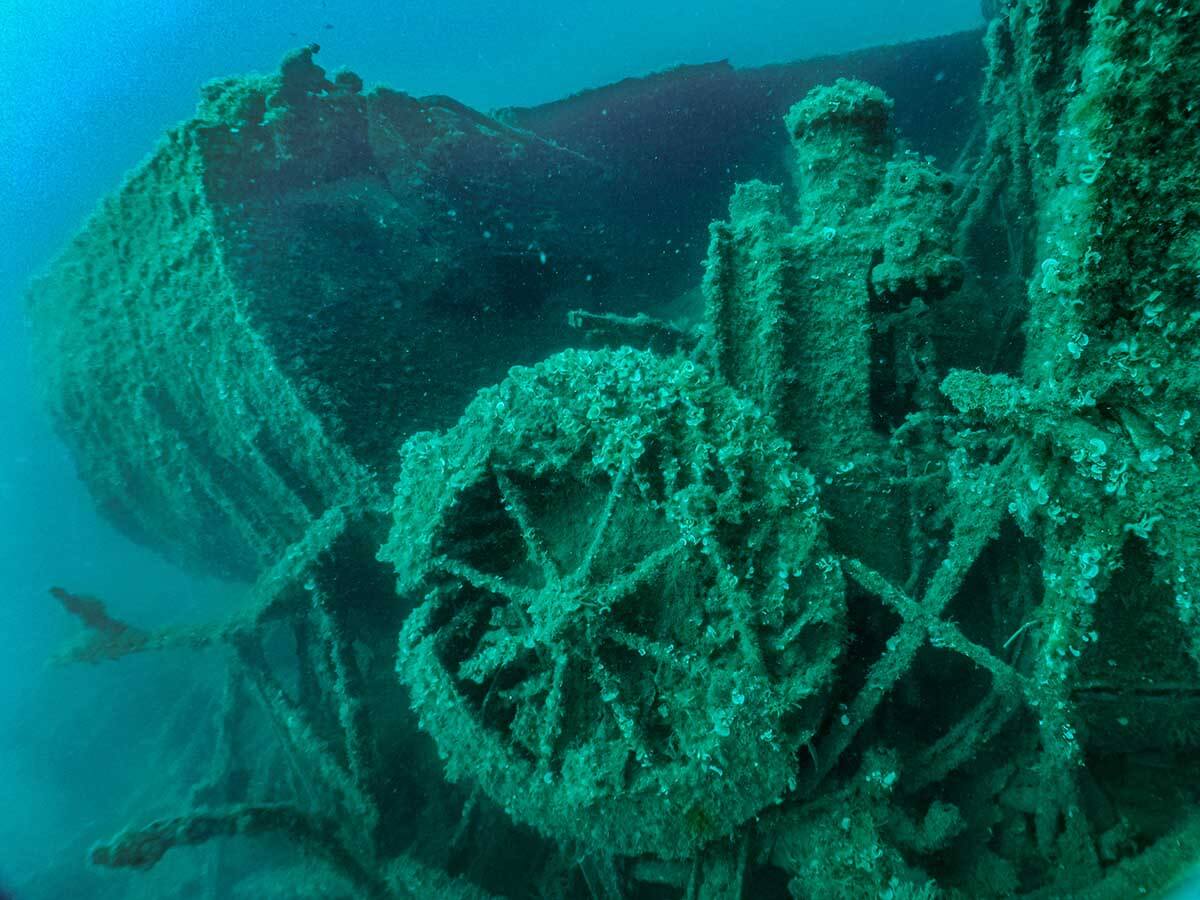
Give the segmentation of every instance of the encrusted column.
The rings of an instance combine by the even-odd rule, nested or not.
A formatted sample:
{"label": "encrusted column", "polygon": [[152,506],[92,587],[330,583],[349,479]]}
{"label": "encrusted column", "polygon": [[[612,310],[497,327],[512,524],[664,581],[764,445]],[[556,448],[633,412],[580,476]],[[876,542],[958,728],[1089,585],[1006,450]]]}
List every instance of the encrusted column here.
{"label": "encrusted column", "polygon": [[838,523],[851,527],[862,544],[862,521],[871,522],[868,544],[882,548],[874,562],[895,574],[905,569],[892,531],[905,528],[899,490],[890,482],[887,437],[921,392],[933,392],[932,354],[922,316],[930,302],[959,287],[962,265],[952,253],[947,210],[949,183],[929,162],[899,151],[891,120],[892,101],[880,90],[864,83],[842,80],[816,89],[791,109],[785,120],[793,142],[794,196],[781,187],[752,182],[738,186],[731,201],[729,221],[713,223],[705,283],[709,357],[722,376],[771,415],[807,466],[823,478]]}

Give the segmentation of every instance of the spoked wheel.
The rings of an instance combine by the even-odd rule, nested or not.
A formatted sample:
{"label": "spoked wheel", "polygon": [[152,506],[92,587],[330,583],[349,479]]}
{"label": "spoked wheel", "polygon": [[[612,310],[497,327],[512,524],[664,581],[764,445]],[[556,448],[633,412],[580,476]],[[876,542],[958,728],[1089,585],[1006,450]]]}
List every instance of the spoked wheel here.
{"label": "spoked wheel", "polygon": [[822,711],[842,632],[842,592],[835,566],[821,565],[817,502],[812,482],[761,414],[688,361],[624,350],[562,353],[479,394],[456,427],[441,435],[419,434],[406,445],[390,540],[380,554],[397,568],[400,590],[426,598],[403,629],[398,669],[453,778],[472,778],[515,817],[553,835],[623,854],[683,856],[748,819],[781,795],[794,775],[797,748],[810,738]]}

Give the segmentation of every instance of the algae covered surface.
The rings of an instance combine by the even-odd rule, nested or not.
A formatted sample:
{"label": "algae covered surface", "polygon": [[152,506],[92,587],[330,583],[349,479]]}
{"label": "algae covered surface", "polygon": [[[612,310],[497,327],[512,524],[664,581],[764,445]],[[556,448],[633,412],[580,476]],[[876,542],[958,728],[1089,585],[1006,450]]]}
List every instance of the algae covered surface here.
{"label": "algae covered surface", "polygon": [[[206,86],[197,115],[170,132],[28,291],[28,308],[46,400],[97,506],[123,531],[186,567],[247,582],[245,602],[231,618],[160,631],[122,620],[98,599],[59,588],[54,596],[84,627],[61,659],[86,664],[139,654],[219,651],[227,675],[187,753],[164,768],[179,808],[94,838],[92,866],[145,873],[172,864],[179,897],[935,898],[1176,896],[1200,857],[1200,108],[1200,8],[1170,0],[1011,0],[955,56],[967,99],[921,120],[910,96],[869,82],[864,58],[832,60],[756,133],[734,178],[711,176],[702,129],[654,163],[606,140],[679,126],[651,98],[773,93],[787,78],[687,67],[545,108],[483,114],[445,97],[416,98],[320,68],[312,46],[289,55],[275,75],[231,78]],[[688,217],[631,216],[631,187],[691,191]],[[643,248],[685,234],[689,268]]]}

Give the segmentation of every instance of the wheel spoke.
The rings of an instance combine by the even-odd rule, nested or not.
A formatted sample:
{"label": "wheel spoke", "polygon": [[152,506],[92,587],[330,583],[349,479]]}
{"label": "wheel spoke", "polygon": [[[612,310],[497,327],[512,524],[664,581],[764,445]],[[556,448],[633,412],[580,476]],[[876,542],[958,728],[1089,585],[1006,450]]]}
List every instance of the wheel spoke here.
{"label": "wheel spoke", "polygon": [[513,663],[528,649],[521,638],[506,631],[501,630],[488,633],[475,653],[461,664],[458,671],[459,677],[482,684],[501,669]]}
{"label": "wheel spoke", "polygon": [[689,678],[695,674],[691,666],[686,665],[679,654],[660,641],[630,632],[622,628],[613,627],[606,630],[605,637],[622,647],[636,652],[640,655],[647,656],[659,663],[671,667]]}
{"label": "wheel spoke", "polygon": [[444,638],[456,636],[470,628],[479,612],[479,606],[472,604],[467,604],[459,608],[445,625],[438,630],[438,635]]}
{"label": "wheel spoke", "polygon": [[544,727],[541,739],[541,752],[545,760],[551,758],[562,729],[563,707],[563,691],[568,665],[568,654],[560,653],[556,659],[551,688],[544,702]]}
{"label": "wheel spoke", "polygon": [[617,501],[623,489],[631,466],[630,459],[626,456],[614,478],[599,519],[597,523],[591,540],[574,578],[581,584],[589,579],[597,555],[602,546],[610,524]]}
{"label": "wheel spoke", "polygon": [[528,589],[513,583],[502,577],[486,573],[469,564],[446,557],[439,557],[433,561],[434,568],[459,578],[475,588],[500,596],[518,605],[528,605]]}
{"label": "wheel spoke", "polygon": [[766,673],[765,658],[757,629],[752,620],[753,599],[740,584],[731,566],[727,564],[718,546],[714,543],[709,550],[709,555],[716,567],[718,589],[727,599],[722,601],[730,613],[737,633],[738,640],[748,661],[757,673]]}
{"label": "wheel spoke", "polygon": [[549,674],[544,671],[540,671],[531,674],[523,680],[511,687],[499,691],[498,695],[508,703],[518,706],[535,703],[538,696],[548,691]]}
{"label": "wheel spoke", "polygon": [[666,562],[686,548],[682,540],[677,540],[649,554],[628,572],[614,578],[603,590],[603,599],[605,604],[611,605],[628,596],[650,578],[657,573]]}
{"label": "wheel spoke", "polygon": [[610,709],[619,731],[632,752],[639,761],[645,759],[649,754],[635,718],[629,708],[620,698],[620,691],[616,680],[603,664],[597,662],[595,668],[601,701]]}
{"label": "wheel spoke", "polygon": [[558,582],[561,576],[557,568],[532,523],[528,505],[521,491],[504,471],[497,469],[492,469],[506,509],[511,514],[517,525],[530,559],[538,565],[547,584]]}

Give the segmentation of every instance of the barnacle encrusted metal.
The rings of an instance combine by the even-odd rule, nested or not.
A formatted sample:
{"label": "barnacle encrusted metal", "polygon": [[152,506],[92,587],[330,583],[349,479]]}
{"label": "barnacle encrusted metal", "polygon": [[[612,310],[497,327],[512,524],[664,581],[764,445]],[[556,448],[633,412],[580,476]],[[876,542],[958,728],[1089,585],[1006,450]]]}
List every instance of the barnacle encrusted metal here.
{"label": "barnacle encrusted metal", "polygon": [[815,732],[842,637],[842,588],[837,574],[817,565],[823,547],[813,478],[799,467],[767,418],[692,362],[628,350],[565,352],[533,368],[514,369],[503,384],[480,393],[454,430],[409,441],[396,494],[394,529],[381,555],[395,564],[402,592],[425,595],[401,636],[398,669],[453,778],[472,778],[513,816],[552,834],[621,853],[681,857],[732,829],[780,797],[794,777],[796,752]]}

